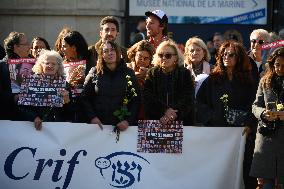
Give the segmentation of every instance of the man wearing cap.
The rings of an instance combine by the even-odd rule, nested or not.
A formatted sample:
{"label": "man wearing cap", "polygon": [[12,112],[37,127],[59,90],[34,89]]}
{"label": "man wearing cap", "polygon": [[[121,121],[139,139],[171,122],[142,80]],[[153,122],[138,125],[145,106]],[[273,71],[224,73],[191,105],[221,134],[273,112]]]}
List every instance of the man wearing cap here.
{"label": "man wearing cap", "polygon": [[148,41],[156,48],[157,48],[160,43],[166,40],[168,40],[167,36],[167,32],[168,18],[165,13],[161,10],[155,10],[151,12],[149,11],[145,12],[146,17],[147,15],[146,25]]}

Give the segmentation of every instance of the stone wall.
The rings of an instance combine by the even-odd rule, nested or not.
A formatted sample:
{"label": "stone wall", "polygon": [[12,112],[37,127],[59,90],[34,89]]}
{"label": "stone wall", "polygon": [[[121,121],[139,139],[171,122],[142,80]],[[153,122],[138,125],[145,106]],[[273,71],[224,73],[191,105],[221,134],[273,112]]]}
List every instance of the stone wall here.
{"label": "stone wall", "polygon": [[[38,36],[45,38],[49,43],[51,47],[54,47],[54,43],[59,33],[64,26],[70,27],[74,30],[78,31],[84,36],[88,43],[90,45],[96,42],[99,38],[99,22],[104,16],[111,15],[116,17],[120,23],[120,33],[124,34],[124,28],[125,0],[46,0],[1,0],[0,7],[0,43],[3,44],[3,41],[10,32],[13,31],[23,32],[27,34],[29,40],[31,41],[33,37]],[[117,41],[120,43],[124,41],[122,34]]]}

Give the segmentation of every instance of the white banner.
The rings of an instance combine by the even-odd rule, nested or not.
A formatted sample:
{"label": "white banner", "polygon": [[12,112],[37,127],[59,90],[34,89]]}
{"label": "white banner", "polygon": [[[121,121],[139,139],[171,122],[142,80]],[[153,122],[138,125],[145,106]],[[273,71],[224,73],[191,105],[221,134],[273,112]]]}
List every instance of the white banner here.
{"label": "white banner", "polygon": [[36,131],[31,122],[0,121],[0,164],[1,168],[0,175],[0,186],[4,189],[20,189],[24,188],[35,189],[95,189],[108,189],[123,188],[144,189],[148,188],[163,189],[183,189],[187,188],[194,189],[238,189],[243,188],[242,179],[242,166],[245,138],[241,136],[242,128],[232,128],[184,127],[183,154],[161,154],[137,153],[137,127],[132,127],[121,133],[119,142],[115,144],[115,135],[111,134],[112,126],[104,126],[103,132],[95,125],[67,123],[50,123],[44,122],[42,131]]}

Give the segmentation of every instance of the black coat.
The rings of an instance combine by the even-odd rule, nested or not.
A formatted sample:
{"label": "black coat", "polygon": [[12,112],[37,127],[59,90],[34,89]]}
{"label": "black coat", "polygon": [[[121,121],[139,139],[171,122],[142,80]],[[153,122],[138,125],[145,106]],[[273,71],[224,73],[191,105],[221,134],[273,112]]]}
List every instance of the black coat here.
{"label": "black coat", "polygon": [[[16,105],[14,100],[14,96],[15,96],[12,92],[11,87],[11,83],[9,69],[7,62],[8,61],[8,56],[5,56],[0,62],[0,106],[1,104],[0,111],[0,120],[13,120],[17,119],[16,116]],[[14,54],[9,58],[20,58],[18,55]]]}
{"label": "black coat", "polygon": [[211,74],[202,84],[198,92],[196,97],[197,105],[197,122],[207,126],[225,126],[229,125],[225,118],[225,109],[223,101],[220,99],[224,94],[228,94],[228,106],[230,109],[243,111],[247,113],[247,115],[244,119],[244,123],[248,126],[254,126],[256,121],[251,111],[251,106],[254,100],[256,92],[256,82],[251,82],[251,84],[248,82],[243,83],[234,78],[231,82],[226,76],[224,79],[213,79]]}
{"label": "black coat", "polygon": [[145,81],[143,95],[143,101],[145,109],[145,115],[146,119],[155,120],[159,120],[163,116],[165,112],[168,108],[172,108],[178,110],[177,115],[178,115],[177,120],[183,121],[184,125],[189,125],[193,124],[194,87],[191,72],[187,69],[183,67],[176,67],[175,70],[168,74],[163,73],[162,69],[158,66],[150,69],[147,74]]}
{"label": "black coat", "polygon": [[130,102],[127,107],[129,112],[132,114],[126,118],[130,125],[136,125],[140,99],[140,93],[136,77],[135,76],[134,71],[129,68],[127,68],[125,62],[120,62],[117,67],[113,72],[107,68],[103,69],[103,74],[97,74],[95,67],[91,69],[88,75],[87,75],[84,88],[80,98],[80,102],[83,110],[88,119],[89,123],[94,117],[98,117],[102,123],[102,124],[115,125],[119,123],[119,119],[112,114],[122,106],[123,100],[126,94],[126,88],[127,84],[126,75],[130,75],[133,86],[138,96],[132,98]]}

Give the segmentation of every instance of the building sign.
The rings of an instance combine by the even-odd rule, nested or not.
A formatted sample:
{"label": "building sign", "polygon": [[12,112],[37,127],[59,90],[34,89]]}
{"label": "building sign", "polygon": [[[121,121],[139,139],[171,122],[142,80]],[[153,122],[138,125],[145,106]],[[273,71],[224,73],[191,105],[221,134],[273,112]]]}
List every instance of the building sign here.
{"label": "building sign", "polygon": [[206,24],[260,24],[264,25],[267,24],[267,0],[129,0],[129,16],[144,16],[145,11],[160,9],[164,11],[168,15],[169,19],[169,23],[183,23]]}

